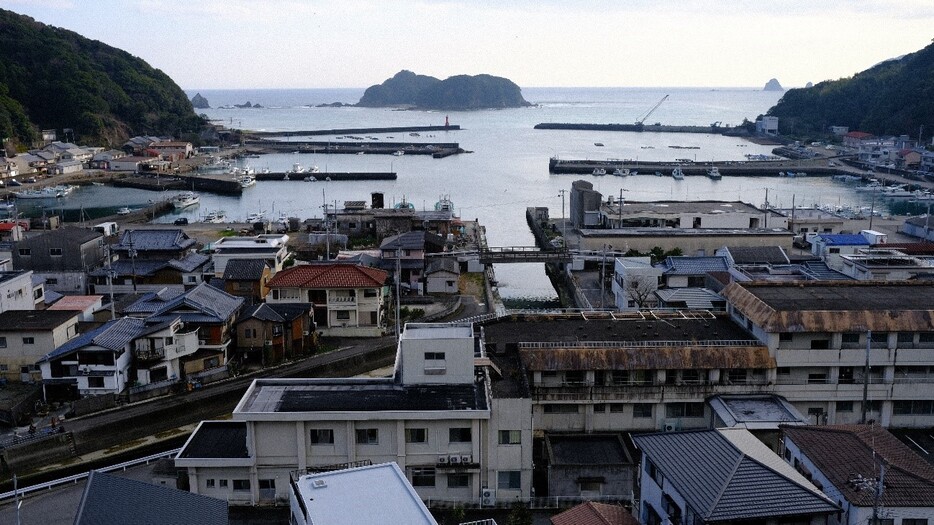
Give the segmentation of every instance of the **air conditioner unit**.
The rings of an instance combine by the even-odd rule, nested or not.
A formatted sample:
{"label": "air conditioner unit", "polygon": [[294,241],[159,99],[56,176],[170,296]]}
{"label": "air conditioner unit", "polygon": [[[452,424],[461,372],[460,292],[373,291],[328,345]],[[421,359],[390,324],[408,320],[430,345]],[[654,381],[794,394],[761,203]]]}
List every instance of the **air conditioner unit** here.
{"label": "air conditioner unit", "polygon": [[325,479],[314,479],[312,482],[312,487],[316,489],[322,488],[326,487],[327,484]]}
{"label": "air conditioner unit", "polygon": [[462,458],[458,455],[451,455],[449,458],[449,463],[452,464],[460,464]]}
{"label": "air conditioner unit", "polygon": [[676,425],[675,425],[671,423],[666,423],[664,426],[664,431],[667,432],[672,432],[677,430]]}
{"label": "air conditioner unit", "polygon": [[496,502],[495,491],[492,489],[485,488],[481,490],[481,506],[495,506]]}
{"label": "air conditioner unit", "polygon": [[671,432],[675,431],[680,430],[681,426],[681,421],[678,419],[666,419],[663,423],[663,430],[666,432]]}
{"label": "air conditioner unit", "polygon": [[264,343],[267,346],[272,346],[273,342],[272,340],[265,340]]}
{"label": "air conditioner unit", "polygon": [[306,331],[308,330],[302,332],[303,337],[304,336],[308,336],[310,335],[310,331]]}
{"label": "air conditioner unit", "polygon": [[446,456],[442,456],[438,458],[438,464],[441,465],[447,465],[448,463],[448,457]]}
{"label": "air conditioner unit", "polygon": [[199,346],[205,346],[206,344],[206,340],[199,340]]}
{"label": "air conditioner unit", "polygon": [[462,455],[460,458],[462,464],[471,464],[472,462],[472,456],[470,455]]}

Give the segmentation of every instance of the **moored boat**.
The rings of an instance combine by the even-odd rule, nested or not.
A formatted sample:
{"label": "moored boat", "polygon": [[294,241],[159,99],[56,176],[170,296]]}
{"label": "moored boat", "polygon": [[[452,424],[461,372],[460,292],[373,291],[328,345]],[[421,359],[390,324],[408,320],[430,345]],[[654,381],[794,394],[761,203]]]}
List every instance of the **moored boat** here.
{"label": "moored boat", "polygon": [[718,167],[712,166],[706,170],[706,174],[710,179],[715,180],[719,180],[723,177],[719,171]]}
{"label": "moored boat", "polygon": [[192,192],[185,192],[175,196],[171,201],[172,206],[176,209],[180,209],[197,204],[199,203],[200,197],[199,195]]}
{"label": "moored boat", "polygon": [[676,166],[672,172],[672,175],[675,180],[683,180],[684,178],[684,174],[682,169],[681,166]]}
{"label": "moored boat", "polygon": [[615,176],[623,176],[621,177],[629,176],[631,173],[629,169],[623,168],[617,168],[611,173]]}
{"label": "moored boat", "polygon": [[595,168],[592,173],[593,175],[597,176],[601,176],[606,175],[606,170],[603,168]]}

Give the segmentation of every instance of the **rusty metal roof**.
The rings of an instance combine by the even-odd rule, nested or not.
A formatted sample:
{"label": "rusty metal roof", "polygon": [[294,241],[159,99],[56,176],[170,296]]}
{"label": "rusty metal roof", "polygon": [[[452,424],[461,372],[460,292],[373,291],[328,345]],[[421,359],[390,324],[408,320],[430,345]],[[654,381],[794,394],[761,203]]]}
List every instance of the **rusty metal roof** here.
{"label": "rusty metal roof", "polygon": [[871,330],[883,332],[896,331],[931,331],[934,324],[934,285],[927,283],[901,282],[842,281],[835,282],[818,281],[787,283],[731,283],[721,293],[740,313],[768,332],[838,332]]}
{"label": "rusty metal roof", "polygon": [[592,347],[569,344],[563,347],[525,348],[520,345],[519,351],[521,360],[528,370],[537,371],[582,370],[640,370],[663,369],[760,369],[776,367],[776,363],[765,346],[751,341],[747,344],[727,344],[719,345],[685,341],[681,342],[672,341],[670,345],[647,345]]}

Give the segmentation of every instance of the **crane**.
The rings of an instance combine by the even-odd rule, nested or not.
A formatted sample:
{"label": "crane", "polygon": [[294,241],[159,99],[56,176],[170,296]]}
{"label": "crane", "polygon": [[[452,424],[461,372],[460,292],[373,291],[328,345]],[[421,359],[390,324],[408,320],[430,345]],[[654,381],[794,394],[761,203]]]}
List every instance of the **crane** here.
{"label": "crane", "polygon": [[646,119],[670,96],[667,94],[659,100],[653,107],[640,118],[635,122],[636,125],[641,127]]}

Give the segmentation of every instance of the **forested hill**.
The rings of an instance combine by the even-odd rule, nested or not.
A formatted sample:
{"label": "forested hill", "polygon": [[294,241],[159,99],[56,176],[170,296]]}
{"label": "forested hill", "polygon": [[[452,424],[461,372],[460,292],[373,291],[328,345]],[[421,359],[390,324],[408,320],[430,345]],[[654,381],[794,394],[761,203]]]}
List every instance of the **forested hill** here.
{"label": "forested hill", "polygon": [[934,43],[919,51],[897,59],[886,61],[849,78],[819,83],[810,88],[788,90],[777,104],[768,111],[768,115],[779,117],[780,133],[789,135],[826,134],[829,126],[839,125],[879,135],[917,134],[921,125],[925,125],[924,135],[929,138],[932,130],[928,129],[934,120]]}
{"label": "forested hill", "polygon": [[443,81],[433,77],[422,75],[403,70],[381,84],[372,86],[367,89],[357,105],[367,107],[405,106],[421,109],[452,110],[467,110],[521,107],[530,105],[522,96],[520,87],[508,79],[487,75],[459,75],[450,77]]}
{"label": "forested hill", "polygon": [[141,134],[160,135],[177,135],[181,132],[197,131],[202,123],[184,92],[165,74],[126,52],[89,39],[70,31],[46,25],[7,10],[0,10],[0,136],[17,139],[21,144],[30,145],[38,129],[73,128],[76,141],[117,147],[128,137]]}

